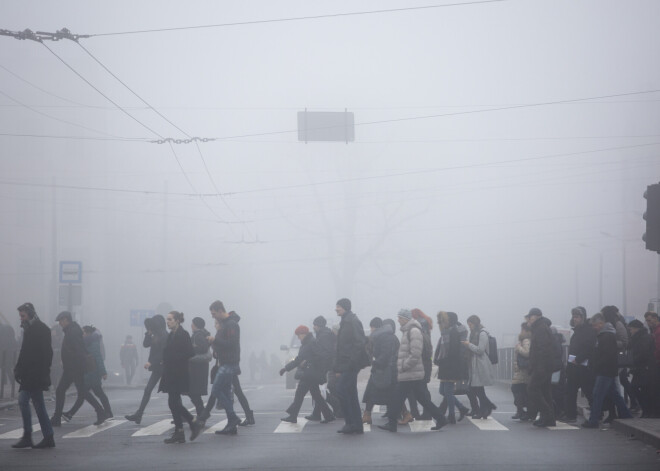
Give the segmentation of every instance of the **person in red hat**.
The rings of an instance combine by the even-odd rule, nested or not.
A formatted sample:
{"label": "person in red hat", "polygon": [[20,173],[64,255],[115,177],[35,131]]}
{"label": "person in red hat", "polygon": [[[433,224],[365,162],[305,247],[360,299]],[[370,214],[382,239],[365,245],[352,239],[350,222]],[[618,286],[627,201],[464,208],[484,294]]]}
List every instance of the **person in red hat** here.
{"label": "person in red hat", "polygon": [[292,361],[288,363],[278,372],[281,376],[297,367],[295,378],[299,380],[293,402],[286,411],[288,415],[280,420],[286,422],[297,423],[297,417],[306,394],[309,391],[315,403],[320,409],[323,419],[320,423],[330,423],[336,418],[320,392],[319,385],[325,383],[327,370],[322,350],[307,326],[301,325],[295,329],[295,335],[301,340],[301,346],[297,357]]}

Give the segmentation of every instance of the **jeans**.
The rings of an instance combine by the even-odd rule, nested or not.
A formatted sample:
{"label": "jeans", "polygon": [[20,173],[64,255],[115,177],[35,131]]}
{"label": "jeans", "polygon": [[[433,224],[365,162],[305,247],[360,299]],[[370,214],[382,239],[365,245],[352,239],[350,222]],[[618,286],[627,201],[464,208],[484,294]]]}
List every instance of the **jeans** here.
{"label": "jeans", "polygon": [[294,401],[286,411],[289,415],[295,417],[298,415],[306,394],[309,391],[313,400],[315,401],[315,405],[318,405],[320,412],[326,420],[334,418],[334,416],[328,405],[321,395],[318,383],[309,382],[304,380],[300,380],[295,391]]}
{"label": "jeans", "polygon": [[602,408],[604,400],[609,397],[614,403],[618,411],[619,418],[631,418],[632,416],[621,396],[616,388],[615,381],[615,377],[597,376],[595,382],[593,393],[593,402],[590,415],[588,421],[593,424],[598,424],[602,412]]}
{"label": "jeans", "polygon": [[150,399],[153,390],[160,380],[162,375],[162,369],[157,369],[152,371],[144,391],[141,403],[136,413],[137,416],[142,416]]}
{"label": "jeans", "polygon": [[344,414],[344,418],[346,426],[362,429],[362,416],[357,387],[357,377],[360,370],[350,370],[340,374],[337,383],[337,394]]}
{"label": "jeans", "polygon": [[440,381],[439,392],[443,397],[446,401],[447,405],[448,417],[450,418],[455,417],[455,406],[462,410],[466,410],[466,407],[454,396],[455,384],[453,381]]}
{"label": "jeans", "polygon": [[[101,402],[102,406],[102,411],[104,411],[106,416],[109,417],[113,415],[108,398],[102,388],[100,380],[90,387],[85,386],[85,392],[83,396],[78,396],[72,408],[67,413],[72,416],[80,409],[85,399],[94,407],[94,405],[90,398],[95,399],[91,395],[92,391]],[[96,413],[101,412],[95,408]]]}
{"label": "jeans", "polygon": [[234,394],[237,398],[245,414],[251,411],[248,401],[245,395],[242,390],[238,375],[236,373],[232,381],[232,385]]}
{"label": "jeans", "polygon": [[[211,393],[218,401],[225,410],[228,419],[234,421],[238,419],[238,418],[233,409],[233,397],[232,386],[233,380],[238,371],[238,364],[226,364],[220,366],[216,375],[212,388]],[[207,413],[208,411],[208,404],[207,406]]]}
{"label": "jeans", "polygon": [[43,391],[39,390],[26,391],[26,390],[19,391],[18,401],[23,421],[24,436],[31,436],[32,432],[32,425],[30,404],[30,400],[32,400],[41,428],[44,437],[52,437],[54,432],[45,406]]}

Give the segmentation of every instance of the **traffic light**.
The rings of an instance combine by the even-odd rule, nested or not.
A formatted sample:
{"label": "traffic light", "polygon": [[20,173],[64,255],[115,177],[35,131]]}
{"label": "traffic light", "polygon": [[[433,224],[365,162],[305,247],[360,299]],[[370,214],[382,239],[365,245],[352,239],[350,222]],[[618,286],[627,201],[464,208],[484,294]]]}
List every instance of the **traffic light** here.
{"label": "traffic light", "polygon": [[644,195],[647,201],[647,209],[643,216],[646,221],[646,231],[642,239],[645,241],[647,250],[655,251],[660,253],[660,183],[657,184],[649,185]]}

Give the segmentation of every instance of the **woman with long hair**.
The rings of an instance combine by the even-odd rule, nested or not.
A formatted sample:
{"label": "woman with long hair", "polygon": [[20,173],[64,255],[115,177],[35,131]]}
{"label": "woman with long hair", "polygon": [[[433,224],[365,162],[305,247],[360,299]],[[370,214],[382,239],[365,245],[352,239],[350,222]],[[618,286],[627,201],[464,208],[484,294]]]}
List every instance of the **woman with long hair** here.
{"label": "woman with long hair", "polygon": [[497,406],[486,396],[485,387],[494,384],[494,374],[492,364],[487,353],[489,346],[488,334],[484,329],[478,316],[473,315],[467,318],[467,323],[470,330],[469,342],[466,340],[461,343],[471,352],[470,369],[470,385],[468,393],[472,407],[473,414],[471,418],[478,419],[486,419]]}
{"label": "woman with long hair", "polygon": [[434,362],[438,367],[438,377],[440,381],[439,392],[443,396],[443,400],[439,407],[443,412],[448,411],[448,421],[451,425],[456,423],[455,408],[459,409],[459,422],[470,412],[454,395],[456,383],[469,379],[469,363],[470,353],[461,348],[461,340],[467,339],[467,329],[458,322],[457,314],[450,312],[440,311],[437,315],[441,336],[435,351]]}

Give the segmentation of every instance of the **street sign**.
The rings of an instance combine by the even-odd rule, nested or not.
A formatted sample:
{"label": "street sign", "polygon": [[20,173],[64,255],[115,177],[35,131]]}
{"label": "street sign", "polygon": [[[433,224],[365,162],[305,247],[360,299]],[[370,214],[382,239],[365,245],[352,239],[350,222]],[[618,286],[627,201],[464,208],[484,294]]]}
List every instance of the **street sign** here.
{"label": "street sign", "polygon": [[146,318],[155,316],[155,310],[130,310],[130,327],[142,327]]}
{"label": "street sign", "polygon": [[60,261],[59,282],[64,284],[71,283],[81,283],[82,271],[82,262],[78,261]]}

